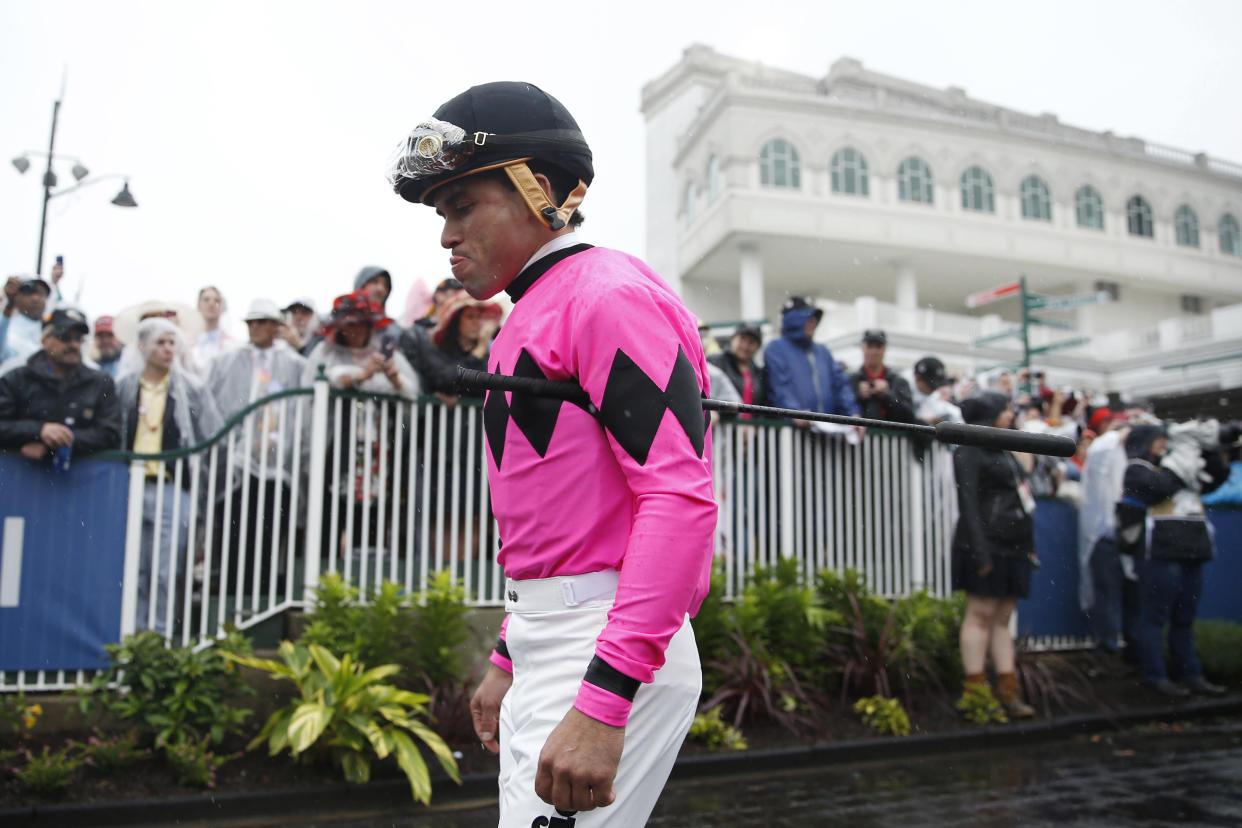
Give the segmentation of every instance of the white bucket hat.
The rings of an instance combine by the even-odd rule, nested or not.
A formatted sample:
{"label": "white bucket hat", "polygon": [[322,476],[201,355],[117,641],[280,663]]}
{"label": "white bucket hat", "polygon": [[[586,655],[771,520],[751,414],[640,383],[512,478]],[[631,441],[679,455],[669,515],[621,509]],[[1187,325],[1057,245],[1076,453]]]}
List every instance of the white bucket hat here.
{"label": "white bucket hat", "polygon": [[272,321],[280,323],[285,323],[284,315],[274,301],[267,299],[254,299],[242,321],[248,322],[255,321]]}

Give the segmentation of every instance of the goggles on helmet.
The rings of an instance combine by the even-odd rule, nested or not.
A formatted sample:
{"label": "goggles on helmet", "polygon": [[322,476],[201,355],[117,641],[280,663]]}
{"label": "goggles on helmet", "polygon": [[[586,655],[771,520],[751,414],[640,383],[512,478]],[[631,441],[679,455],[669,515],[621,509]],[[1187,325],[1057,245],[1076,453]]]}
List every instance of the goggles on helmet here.
{"label": "goggles on helmet", "polygon": [[485,146],[490,133],[478,132],[469,135],[461,128],[450,123],[431,118],[417,125],[403,141],[398,144],[390,157],[388,177],[389,184],[395,188],[405,179],[419,180],[434,175],[455,171],[468,161],[478,148]]}

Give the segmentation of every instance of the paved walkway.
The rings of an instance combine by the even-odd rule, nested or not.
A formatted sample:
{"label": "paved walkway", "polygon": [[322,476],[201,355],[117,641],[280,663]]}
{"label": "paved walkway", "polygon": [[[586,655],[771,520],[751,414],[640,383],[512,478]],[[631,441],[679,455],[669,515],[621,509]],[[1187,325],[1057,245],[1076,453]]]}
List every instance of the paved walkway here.
{"label": "paved walkway", "polygon": [[[794,826],[849,825],[853,828],[872,826],[1051,826],[1055,825],[1134,826],[1171,825],[1242,826],[1242,721],[1221,725],[1154,726],[1017,750],[971,751],[924,758],[828,766],[799,771],[687,780],[668,787],[649,824],[653,826]],[[329,820],[279,821],[283,824],[361,828],[473,828],[497,824],[494,802],[460,803],[451,810],[338,814]],[[228,822],[232,826],[273,824],[264,820]]]}

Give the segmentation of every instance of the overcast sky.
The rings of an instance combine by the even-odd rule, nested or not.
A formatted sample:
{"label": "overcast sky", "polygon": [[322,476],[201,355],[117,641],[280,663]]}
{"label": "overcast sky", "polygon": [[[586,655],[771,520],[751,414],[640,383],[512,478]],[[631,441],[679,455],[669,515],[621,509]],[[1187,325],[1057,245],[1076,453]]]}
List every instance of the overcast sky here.
{"label": "overcast sky", "polygon": [[[584,205],[588,241],[643,254],[644,168],[640,88],[675,64],[686,46],[699,41],[727,54],[820,77],[842,55],[859,58],[866,67],[937,87],[961,86],[971,97],[1033,113],[1053,111],[1066,123],[1154,141],[1242,162],[1242,112],[1236,91],[1241,61],[1242,2],[938,2],[828,1],[727,5],[717,2],[538,3],[448,2],[73,2],[4,0],[0,17],[0,154],[47,149],[52,106],[67,75],[56,152],[78,157],[95,175],[125,173],[140,207],[129,211],[108,204],[123,181],[110,179],[50,202],[44,273],[57,253],[66,256],[66,292],[95,316],[151,297],[192,303],[200,285],[219,284],[238,319],[250,298],[261,296],[281,302],[308,293],[324,308],[364,264],[381,264],[395,275],[394,314],[415,278],[434,282],[449,274],[433,211],[400,201],[383,180],[385,160],[398,139],[445,100],[477,82],[527,80],[557,96],[574,113],[594,151],[597,179]],[[42,160],[23,176],[7,163],[0,170],[0,265],[6,274],[32,273],[38,240]],[[58,168],[62,184],[71,180],[67,158]]]}

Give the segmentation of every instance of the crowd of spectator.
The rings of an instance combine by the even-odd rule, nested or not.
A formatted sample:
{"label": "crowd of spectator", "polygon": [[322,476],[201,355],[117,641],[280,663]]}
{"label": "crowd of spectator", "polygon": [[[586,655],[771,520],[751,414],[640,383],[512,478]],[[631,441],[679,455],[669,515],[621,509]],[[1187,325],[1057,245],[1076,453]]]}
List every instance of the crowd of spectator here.
{"label": "crowd of spectator", "polygon": [[[281,304],[268,297],[253,300],[242,317],[247,336],[239,338],[225,325],[230,306],[219,288],[209,285],[198,291],[195,306],[153,300],[96,318],[93,331],[84,313],[65,302],[58,291],[64,268],[58,263],[50,279],[10,277],[5,283],[0,333],[0,450],[16,451],[32,463],[62,469],[83,456],[110,449],[155,454],[203,445],[258,400],[311,384],[322,370],[334,388],[417,399],[422,393],[435,394],[446,407],[457,403],[456,366],[485,369],[488,352],[505,314],[501,303],[471,300],[455,278],[441,281],[422,303],[407,304],[405,326],[388,316],[385,307],[392,290],[392,277],[383,267],[362,267],[349,290],[335,297],[327,313],[318,315],[314,299],[302,296]],[[277,406],[267,404],[249,414],[241,436],[228,444],[229,475],[220,474],[216,488],[213,589],[223,581],[264,592],[282,570],[272,568],[275,525],[302,524],[301,508],[291,500],[293,453],[306,451],[308,430],[298,446]],[[173,486],[171,464],[151,459],[146,465],[138,603],[139,625],[167,633],[170,560],[186,554],[191,474]],[[379,465],[359,455],[354,479],[329,480],[328,495],[342,505],[373,508],[382,483],[377,477]],[[379,441],[359,441],[348,450],[379,452]],[[380,422],[354,424],[376,435]],[[363,468],[371,468],[372,480],[362,481]],[[344,503],[351,490],[357,504]]]}
{"label": "crowd of spectator", "polygon": [[[1143,684],[1166,696],[1219,695],[1224,689],[1205,680],[1194,651],[1193,624],[1203,583],[1203,567],[1215,554],[1204,505],[1242,505],[1242,425],[1208,419],[1164,424],[1143,407],[1114,404],[1085,390],[1053,385],[1043,371],[996,369],[977,376],[951,377],[942,359],[930,354],[915,361],[906,377],[885,362],[888,334],[880,329],[865,330],[861,339],[862,364],[851,374],[813,337],[823,314],[804,297],[791,297],[783,307],[779,335],[764,347],[759,329],[743,322],[723,351],[711,357],[728,396],[775,406],[903,423],[963,422],[1065,436],[1076,442],[1077,452],[1067,459],[961,446],[954,453],[952,471],[960,509],[953,542],[953,586],[968,593],[967,614],[960,634],[967,695],[986,685],[985,660],[990,654],[996,677],[996,697],[1010,716],[1030,716],[1034,711],[1018,696],[1009,623],[1018,599],[1030,596],[1032,568],[1038,567],[1031,518],[1040,498],[1066,500],[1079,511],[1080,606],[1090,622],[1102,663],[1116,657],[1136,666]],[[921,462],[928,443],[911,440]],[[1166,666],[1163,641],[1166,627],[1171,662]]]}

